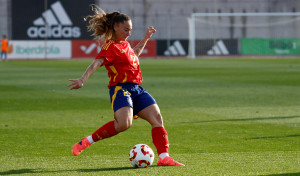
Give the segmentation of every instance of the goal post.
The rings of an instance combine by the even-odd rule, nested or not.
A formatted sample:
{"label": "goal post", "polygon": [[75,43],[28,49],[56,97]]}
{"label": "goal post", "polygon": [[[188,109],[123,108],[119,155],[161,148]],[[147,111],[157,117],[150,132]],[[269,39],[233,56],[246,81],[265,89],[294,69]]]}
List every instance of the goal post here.
{"label": "goal post", "polygon": [[293,12],[281,13],[275,12],[277,13],[192,13],[188,19],[189,31],[189,58],[195,58],[200,55],[235,55],[233,54],[242,55],[270,55],[274,54],[283,55],[300,55],[300,12]]}

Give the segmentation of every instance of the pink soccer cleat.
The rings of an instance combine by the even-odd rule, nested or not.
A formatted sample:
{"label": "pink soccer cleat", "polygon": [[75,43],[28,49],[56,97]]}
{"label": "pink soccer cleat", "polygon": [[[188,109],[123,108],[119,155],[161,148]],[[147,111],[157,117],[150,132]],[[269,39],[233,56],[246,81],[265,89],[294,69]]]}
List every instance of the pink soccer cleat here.
{"label": "pink soccer cleat", "polygon": [[157,164],[159,166],[185,166],[185,165],[180,163],[176,161],[171,157],[168,156],[163,159],[159,158],[159,160]]}
{"label": "pink soccer cleat", "polygon": [[88,140],[87,137],[85,137],[81,139],[81,141],[75,144],[72,149],[72,152],[74,155],[75,156],[79,155],[84,149],[88,148],[91,144]]}

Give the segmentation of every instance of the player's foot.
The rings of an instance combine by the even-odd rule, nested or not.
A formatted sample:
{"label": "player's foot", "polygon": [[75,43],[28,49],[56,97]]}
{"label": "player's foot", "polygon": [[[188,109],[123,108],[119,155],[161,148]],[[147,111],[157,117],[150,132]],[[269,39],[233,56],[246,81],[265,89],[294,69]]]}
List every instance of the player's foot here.
{"label": "player's foot", "polygon": [[88,148],[91,144],[88,140],[87,137],[83,137],[85,138],[82,138],[80,142],[77,143],[73,146],[72,151],[74,155],[75,156],[79,155],[84,149]]}
{"label": "player's foot", "polygon": [[159,158],[159,160],[157,164],[159,166],[185,166],[185,165],[180,163],[176,161],[171,157],[168,156],[163,159]]}

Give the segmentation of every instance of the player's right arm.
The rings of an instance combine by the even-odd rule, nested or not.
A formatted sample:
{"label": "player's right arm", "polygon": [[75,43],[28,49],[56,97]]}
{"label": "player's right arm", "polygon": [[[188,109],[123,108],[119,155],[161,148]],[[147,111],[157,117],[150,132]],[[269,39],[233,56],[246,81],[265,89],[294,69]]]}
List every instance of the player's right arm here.
{"label": "player's right arm", "polygon": [[70,87],[70,90],[74,89],[78,89],[81,88],[91,75],[103,64],[104,60],[104,58],[99,58],[101,59],[95,59],[92,64],[89,65],[85,72],[82,76],[81,78],[77,79],[70,79],[69,81],[73,82],[67,86]]}

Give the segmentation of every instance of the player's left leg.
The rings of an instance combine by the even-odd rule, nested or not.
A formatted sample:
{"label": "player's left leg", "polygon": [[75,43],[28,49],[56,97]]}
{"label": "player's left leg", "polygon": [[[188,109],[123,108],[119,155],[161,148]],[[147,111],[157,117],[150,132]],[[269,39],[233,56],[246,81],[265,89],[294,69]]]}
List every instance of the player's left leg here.
{"label": "player's left leg", "polygon": [[159,156],[158,166],[184,166],[184,165],[180,163],[175,161],[172,157],[169,156],[169,151],[168,153],[169,146],[168,135],[163,125],[163,121],[159,108],[157,104],[153,104],[145,108],[138,113],[138,116],[147,121],[151,124],[152,128],[152,136],[153,142],[156,148],[157,148],[157,152]]}
{"label": "player's left leg", "polygon": [[7,52],[4,52],[4,57],[6,62],[8,60],[7,57]]}

